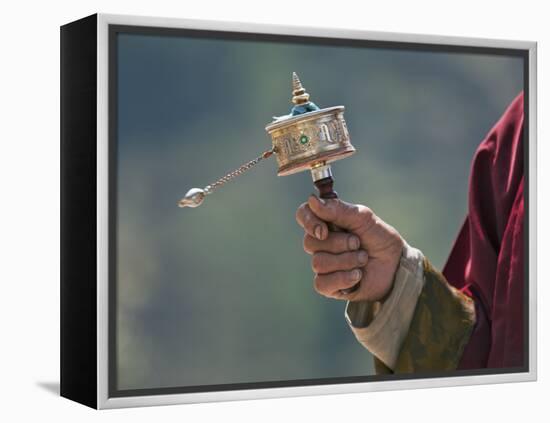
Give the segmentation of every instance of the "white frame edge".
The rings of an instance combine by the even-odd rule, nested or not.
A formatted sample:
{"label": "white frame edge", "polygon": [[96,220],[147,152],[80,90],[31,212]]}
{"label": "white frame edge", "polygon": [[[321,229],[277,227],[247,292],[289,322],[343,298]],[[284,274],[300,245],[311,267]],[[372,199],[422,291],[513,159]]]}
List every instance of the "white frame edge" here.
{"label": "white frame edge", "polygon": [[[537,156],[536,152],[537,112],[536,72],[537,60],[537,42],[426,35],[308,27],[287,26],[219,21],[212,21],[121,15],[98,14],[97,27],[97,211],[97,407],[101,409],[144,406],[253,399],[395,390],[532,381],[537,379],[536,266],[537,260],[536,223],[537,215]],[[108,398],[108,174],[108,28],[110,24],[158,27],[164,27],[271,34],[388,41],[518,49],[529,51],[529,239],[529,372],[501,374],[462,376],[339,384],[238,390],[198,393],[150,395]]]}

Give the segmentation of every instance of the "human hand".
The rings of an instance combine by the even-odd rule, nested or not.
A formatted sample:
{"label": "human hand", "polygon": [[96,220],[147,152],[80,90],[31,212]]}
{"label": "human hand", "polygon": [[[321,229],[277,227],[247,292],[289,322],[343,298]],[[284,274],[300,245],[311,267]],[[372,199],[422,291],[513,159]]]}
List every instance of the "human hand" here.
{"label": "human hand", "polygon": [[[378,301],[384,298],[391,290],[395,273],[399,264],[404,241],[397,231],[378,217],[366,206],[347,203],[337,199],[321,200],[312,194],[308,200],[299,207],[296,213],[296,220],[305,232],[303,244],[304,251],[312,256],[312,268],[315,274],[314,285],[316,291],[325,297],[355,301]],[[347,232],[330,232],[325,222],[332,222]],[[352,287],[359,283],[358,289],[348,294],[344,294],[340,290]]]}

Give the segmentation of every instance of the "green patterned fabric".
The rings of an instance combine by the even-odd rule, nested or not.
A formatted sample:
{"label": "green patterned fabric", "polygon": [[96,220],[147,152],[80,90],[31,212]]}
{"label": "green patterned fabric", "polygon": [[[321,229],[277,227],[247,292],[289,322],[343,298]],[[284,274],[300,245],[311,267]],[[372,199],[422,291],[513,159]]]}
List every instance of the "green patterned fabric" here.
{"label": "green patterned fabric", "polygon": [[425,283],[417,303],[408,333],[400,350],[393,372],[379,360],[375,358],[375,369],[377,374],[425,372],[455,370],[458,364],[475,324],[475,312],[473,300],[452,287],[441,273],[434,269],[427,259],[424,259],[424,273]]}

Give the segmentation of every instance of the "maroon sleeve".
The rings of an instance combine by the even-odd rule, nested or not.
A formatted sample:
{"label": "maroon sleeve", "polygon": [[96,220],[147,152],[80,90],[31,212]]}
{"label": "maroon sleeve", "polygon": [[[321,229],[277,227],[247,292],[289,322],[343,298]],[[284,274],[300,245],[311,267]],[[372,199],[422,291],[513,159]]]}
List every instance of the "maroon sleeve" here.
{"label": "maroon sleeve", "polygon": [[466,369],[492,367],[514,367],[523,365],[524,335],[523,327],[524,281],[524,216],[523,115],[524,97],[521,93],[511,104],[480,145],[473,159],[469,184],[468,215],[455,243],[443,272],[450,283],[474,299],[476,312],[476,324],[459,364],[459,368]]}

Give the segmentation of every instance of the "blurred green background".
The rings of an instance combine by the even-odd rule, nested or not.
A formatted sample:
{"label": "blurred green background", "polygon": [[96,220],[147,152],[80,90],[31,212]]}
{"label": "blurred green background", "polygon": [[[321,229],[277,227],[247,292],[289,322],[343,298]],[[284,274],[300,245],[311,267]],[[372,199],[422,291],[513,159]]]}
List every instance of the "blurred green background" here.
{"label": "blurred green background", "polygon": [[277,178],[275,159],[270,159],[216,192],[199,209],[179,209],[176,204],[189,188],[204,186],[271,146],[264,128],[273,116],[289,113],[291,72],[297,71],[314,102],[323,107],[345,104],[347,123],[357,154],[333,166],[338,194],[347,201],[365,204],[397,229],[411,245],[418,247],[437,267],[442,267],[466,212],[469,164],[476,147],[523,86],[522,59],[501,56],[366,48],[129,34],[118,34],[118,97],[117,334],[118,389],[132,389],[372,375],[372,358],[354,338],[344,319],[344,303],[323,298],[313,292],[310,259],[302,250],[302,233],[294,218],[295,210],[314,189],[307,173]]}

